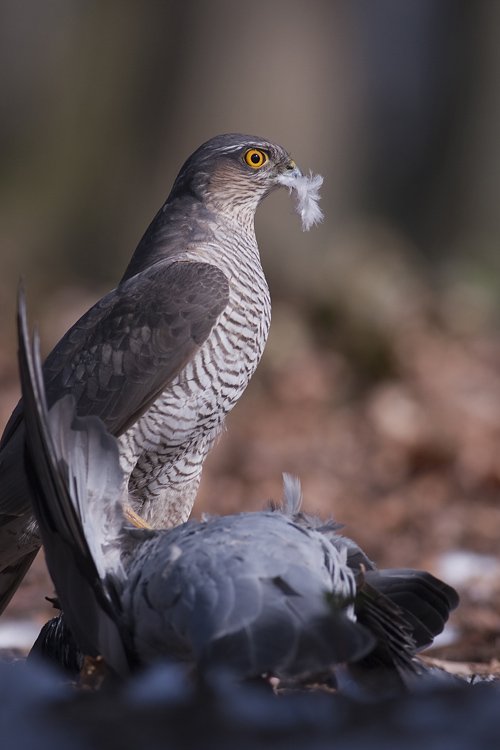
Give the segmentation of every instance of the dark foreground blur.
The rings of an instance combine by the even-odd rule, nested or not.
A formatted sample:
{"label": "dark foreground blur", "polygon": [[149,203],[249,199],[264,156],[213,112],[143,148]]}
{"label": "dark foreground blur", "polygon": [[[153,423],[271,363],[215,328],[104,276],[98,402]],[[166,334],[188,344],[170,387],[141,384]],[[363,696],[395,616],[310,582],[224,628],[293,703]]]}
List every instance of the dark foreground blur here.
{"label": "dark foreground blur", "polygon": [[474,687],[427,682],[416,694],[401,695],[392,700],[376,699],[368,702],[317,691],[275,695],[268,686],[236,685],[223,673],[214,674],[203,684],[196,686],[177,668],[159,664],[122,686],[94,693],[64,685],[59,678],[45,668],[18,664],[0,665],[0,694],[2,701],[0,728],[4,750],[23,748],[94,750],[134,750],[138,747],[155,748],[205,748],[255,750],[323,750],[333,747],[339,750],[420,750],[423,746],[448,750],[497,747],[500,734],[498,715],[498,686],[482,685]]}

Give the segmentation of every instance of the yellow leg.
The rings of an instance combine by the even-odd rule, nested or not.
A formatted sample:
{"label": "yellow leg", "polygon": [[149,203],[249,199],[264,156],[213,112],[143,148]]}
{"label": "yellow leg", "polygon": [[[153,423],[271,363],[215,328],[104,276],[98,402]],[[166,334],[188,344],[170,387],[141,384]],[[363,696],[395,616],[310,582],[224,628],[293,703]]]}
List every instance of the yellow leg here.
{"label": "yellow leg", "polygon": [[134,527],[144,529],[151,529],[152,527],[133,510],[131,506],[127,505],[124,508],[124,513],[126,518]]}

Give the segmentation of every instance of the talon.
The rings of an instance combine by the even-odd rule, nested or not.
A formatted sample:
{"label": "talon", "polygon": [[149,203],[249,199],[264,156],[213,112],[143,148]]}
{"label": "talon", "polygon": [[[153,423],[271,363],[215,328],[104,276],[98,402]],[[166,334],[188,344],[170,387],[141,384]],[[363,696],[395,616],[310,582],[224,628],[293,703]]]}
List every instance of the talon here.
{"label": "talon", "polygon": [[109,672],[102,656],[93,657],[85,655],[79,677],[79,685],[84,689],[92,691],[96,691],[100,689]]}
{"label": "talon", "polygon": [[151,529],[152,527],[138,514],[133,510],[131,506],[127,505],[124,509],[124,513],[125,517],[134,527],[144,529]]}

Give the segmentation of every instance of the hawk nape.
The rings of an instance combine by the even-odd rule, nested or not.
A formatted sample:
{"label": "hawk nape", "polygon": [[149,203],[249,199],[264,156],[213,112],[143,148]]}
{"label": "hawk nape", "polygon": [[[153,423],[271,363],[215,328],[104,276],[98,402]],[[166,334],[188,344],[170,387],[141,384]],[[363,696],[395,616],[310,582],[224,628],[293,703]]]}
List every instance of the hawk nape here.
{"label": "hawk nape", "polygon": [[[270,323],[270,298],[259,255],[254,228],[254,215],[260,201],[280,184],[296,191],[298,207],[305,229],[322,217],[317,205],[320,178],[303,176],[284,148],[259,137],[232,134],[213,137],[190,156],[182,168],[167,199],[142,238],[118,286],[91,308],[64,336],[45,361],[43,372],[49,407],[68,392],[74,396],[78,415],[97,415],[119,442],[120,460],[128,485],[132,508],[153,526],[174,526],[188,518],[198,489],[203,462],[222,426],[225,417],[242,394],[262,355]],[[22,401],[7,424],[0,446],[0,612],[6,606],[41,544],[31,508],[23,460],[24,424]]]}

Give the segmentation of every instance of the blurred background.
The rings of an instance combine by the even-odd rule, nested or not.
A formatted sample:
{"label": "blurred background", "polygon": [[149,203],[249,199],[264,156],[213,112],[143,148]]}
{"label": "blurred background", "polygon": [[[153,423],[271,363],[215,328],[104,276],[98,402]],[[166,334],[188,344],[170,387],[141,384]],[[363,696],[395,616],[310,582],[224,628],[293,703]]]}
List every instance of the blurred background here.
{"label": "blurred background", "polygon": [[[440,654],[470,661],[490,661],[500,646],[500,336],[500,212],[497,205],[500,185],[500,3],[490,0],[347,0],[159,1],[3,0],[0,9],[0,151],[0,428],[18,399],[14,321],[16,286],[21,275],[26,283],[31,320],[39,323],[46,352],[77,317],[116,283],[146,226],[164,200],[184,159],[203,141],[220,132],[240,131],[265,136],[287,146],[300,166],[324,174],[324,225],[303,235],[286,192],[273,194],[258,211],[257,234],[273,298],[273,325],[265,357],[247,393],[226,423],[231,437],[223,436],[208,463],[195,513],[259,508],[268,497],[280,498],[282,470],[301,476],[307,509],[337,517],[380,565],[428,567],[459,586],[464,600]],[[40,558],[1,624],[0,646],[27,642],[50,610],[42,598],[52,590]]]}

